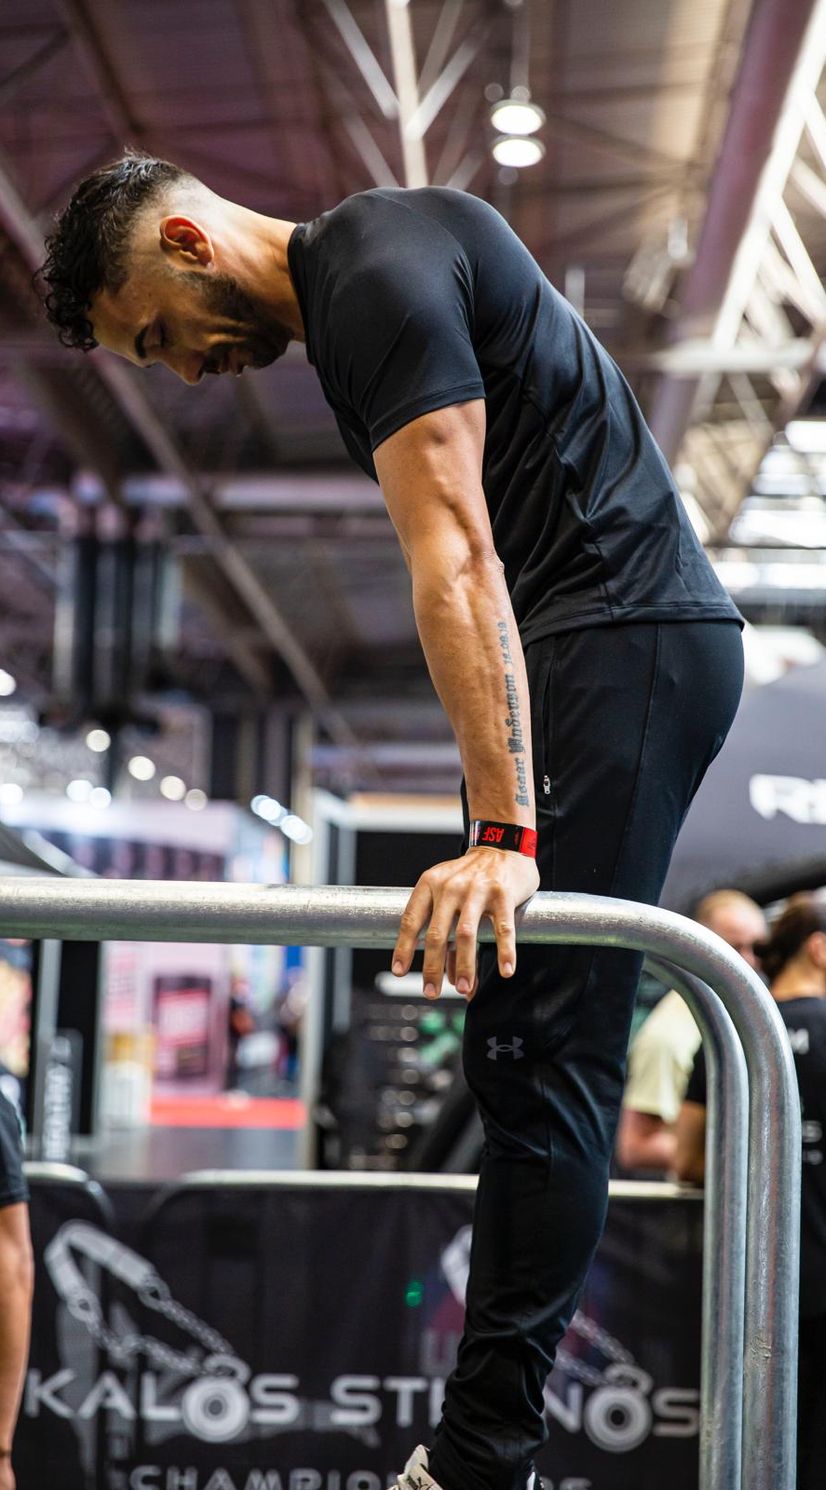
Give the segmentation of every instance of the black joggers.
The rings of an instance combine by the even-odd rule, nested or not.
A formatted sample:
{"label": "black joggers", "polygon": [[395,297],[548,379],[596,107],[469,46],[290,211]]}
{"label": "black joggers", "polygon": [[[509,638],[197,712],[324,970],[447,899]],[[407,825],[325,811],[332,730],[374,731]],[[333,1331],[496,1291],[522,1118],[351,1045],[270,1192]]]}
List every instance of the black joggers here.
{"label": "black joggers", "polygon": [[[628,1033],[642,958],[616,949],[521,945],[513,979],[501,980],[491,948],[480,951],[479,986],[467,1012],[463,1056],[464,1071],[481,1113],[485,1139],[476,1204],[465,1322],[456,1368],[447,1382],[443,1416],[430,1447],[430,1473],[445,1490],[525,1490],[535,1451],[546,1440],[542,1392],[604,1226],[611,1152],[623,1086]],[[624,624],[558,635],[529,645],[525,653],[530,689],[541,889],[610,895],[656,904],[681,822],[705,771],[722,744],[739,703],[743,672],[742,642],[736,621]]]}

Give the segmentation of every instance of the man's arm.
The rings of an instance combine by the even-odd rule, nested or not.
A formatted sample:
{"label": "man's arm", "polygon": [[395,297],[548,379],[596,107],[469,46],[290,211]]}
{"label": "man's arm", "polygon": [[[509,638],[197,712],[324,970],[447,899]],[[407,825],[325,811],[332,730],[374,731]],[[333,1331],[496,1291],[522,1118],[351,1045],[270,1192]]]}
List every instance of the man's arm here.
{"label": "man's arm", "polygon": [[676,1130],[676,1150],[674,1164],[674,1172],[679,1180],[700,1184],[704,1180],[705,1156],[706,1107],[692,1101],[685,1101],[682,1105],[677,1121]]}
{"label": "man's arm", "polygon": [[616,1146],[617,1159],[622,1167],[629,1170],[645,1168],[662,1171],[669,1171],[674,1164],[676,1143],[674,1128],[656,1114],[623,1107],[620,1118]]}
{"label": "man's arm", "polygon": [[[17,1420],[28,1354],[33,1284],[33,1266],[27,1204],[19,1203],[0,1208],[0,1450],[10,1449]],[[15,1482],[10,1457],[0,1457],[0,1490],[14,1490]]]}
{"label": "man's arm", "polygon": [[[524,660],[501,563],[495,551],[481,479],[485,429],[485,404],[483,399],[429,413],[408,424],[374,450],[377,475],[410,568],[416,623],[432,679],[455,733],[464,769],[470,817],[535,827],[529,700]],[[393,960],[394,972],[408,971],[422,927],[430,921],[425,943],[424,984],[440,992],[450,937],[456,920],[456,987],[469,994],[475,981],[477,925],[486,913],[493,920],[501,975],[510,976],[516,964],[514,909],[538,889],[539,879],[534,861],[520,854],[480,846],[425,873],[416,885],[405,912]]]}

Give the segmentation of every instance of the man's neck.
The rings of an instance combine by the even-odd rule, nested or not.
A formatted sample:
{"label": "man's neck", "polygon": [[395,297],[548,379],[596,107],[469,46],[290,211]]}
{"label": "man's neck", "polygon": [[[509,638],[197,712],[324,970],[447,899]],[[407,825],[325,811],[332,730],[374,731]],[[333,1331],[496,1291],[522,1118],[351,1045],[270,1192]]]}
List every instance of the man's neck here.
{"label": "man's neck", "polygon": [[242,268],[244,289],[271,313],[274,319],[291,331],[296,340],[305,341],[305,332],[297,295],[290,272],[288,254],[289,240],[296,226],[293,222],[263,215],[236,204],[227,204],[231,209],[230,219],[235,240],[234,248]]}

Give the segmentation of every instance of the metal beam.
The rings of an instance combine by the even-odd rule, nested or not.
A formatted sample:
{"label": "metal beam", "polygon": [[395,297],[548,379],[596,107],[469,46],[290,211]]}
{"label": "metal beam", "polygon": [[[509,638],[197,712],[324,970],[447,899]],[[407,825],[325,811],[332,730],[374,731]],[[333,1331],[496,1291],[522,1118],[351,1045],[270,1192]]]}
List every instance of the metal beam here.
{"label": "metal beam", "polygon": [[388,30],[399,117],[405,184],[408,188],[420,188],[428,185],[428,174],[423,135],[423,123],[419,118],[420,104],[416,61],[410,10],[407,0],[385,0],[385,13]]}
{"label": "metal beam", "polygon": [[[680,340],[709,332],[733,342],[732,325],[738,326],[749,290],[753,282],[761,251],[756,234],[764,244],[769,226],[754,212],[771,158],[787,148],[785,133],[777,128],[793,82],[799,80],[799,65],[807,38],[810,51],[819,46],[812,19],[818,9],[817,0],[756,0],[748,25],[724,134],[709,190],[706,211],[693,264],[686,277],[674,339]],[[650,425],[667,459],[674,461],[694,408],[698,384],[665,376],[655,389],[649,411]]]}
{"label": "metal beam", "polygon": [[214,587],[195,565],[184,563],[182,567],[184,591],[208,620],[221,640],[221,646],[241,676],[245,678],[255,694],[267,698],[273,691],[272,669],[233,627],[227,625],[227,612],[215,593]]}
{"label": "metal beam", "polygon": [[296,150],[292,147],[293,131],[284,129],[285,121],[277,112],[275,100],[280,97],[284,68],[284,37],[290,26],[283,0],[274,5],[271,0],[234,0],[249,41],[248,50],[251,64],[256,75],[277,160],[284,151],[286,138],[291,159],[290,163],[292,179],[300,179],[306,174],[308,158],[314,172],[317,201],[322,202],[330,189],[329,181],[330,173],[324,152],[303,150],[299,161]]}
{"label": "metal beam", "polygon": [[419,90],[425,96],[435,82],[447,61],[454,34],[464,6],[464,0],[443,0],[443,4],[432,35],[429,48],[419,73]]}
{"label": "metal beam", "polygon": [[[489,32],[489,27],[485,25],[477,28],[475,32],[464,41],[428,90],[422,93],[421,101],[407,122],[406,132],[411,138],[422,137],[432,124],[477,55]],[[418,91],[422,92],[420,85]]]}
{"label": "metal beam", "polygon": [[250,565],[237,550],[228,536],[212,502],[211,493],[178,447],[174,435],[166,428],[137,381],[141,374],[106,354],[97,354],[102,375],[161,467],[180,481],[186,493],[188,508],[215,561],[256,620],[262,632],[278,655],[284,660],[308,702],[334,738],[350,745],[358,743],[348,725],[333,707],[326,687],[310,658],[292,632],[266,588]]}
{"label": "metal beam", "polygon": [[384,117],[388,119],[397,118],[399,111],[399,102],[386,76],[344,0],[322,0],[366,84]]}
{"label": "metal beam", "polygon": [[112,134],[121,146],[128,143],[143,143],[146,135],[145,128],[134,114],[115,67],[105,47],[99,27],[95,24],[85,0],[58,0],[59,7],[65,18],[73,41],[83,61]]}
{"label": "metal beam", "polygon": [[6,107],[22,87],[64,48],[68,41],[68,37],[64,31],[59,30],[47,41],[24,61],[0,80],[0,107]]}

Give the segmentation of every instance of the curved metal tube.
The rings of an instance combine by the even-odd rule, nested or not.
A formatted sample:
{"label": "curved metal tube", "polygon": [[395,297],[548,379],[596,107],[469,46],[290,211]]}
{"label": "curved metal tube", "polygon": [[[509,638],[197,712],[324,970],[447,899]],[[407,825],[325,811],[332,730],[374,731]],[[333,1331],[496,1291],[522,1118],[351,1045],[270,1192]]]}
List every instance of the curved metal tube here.
{"label": "curved metal tube", "polygon": [[[539,893],[519,915],[519,936],[525,941],[626,947],[675,963],[709,984],[723,1000],[742,1042],[750,1078],[749,1182],[743,1426],[743,1481],[748,1490],[793,1490],[795,1475],[796,1352],[798,1299],[801,1120],[796,1078],[790,1047],[777,1009],[760,980],[726,944],[699,925],[673,913],[632,902],[584,895]],[[79,880],[60,882],[10,879],[0,882],[0,932],[5,935],[75,939],[118,939],[271,944],[393,946],[407,891],[394,889],[206,884]],[[483,929],[482,940],[493,940],[490,929]]]}
{"label": "curved metal tube", "polygon": [[700,1461],[699,1483],[703,1490],[737,1490],[741,1482],[741,1442],[744,1384],[744,1321],[747,1203],[748,1077],[743,1050],[732,1021],[719,997],[701,980],[664,961],[649,957],[645,967],[685,998],[701,1030],[706,1059],[708,1092],[703,1259]]}

